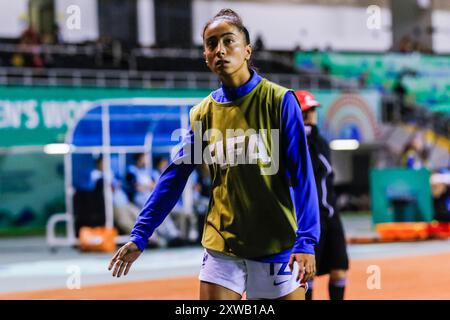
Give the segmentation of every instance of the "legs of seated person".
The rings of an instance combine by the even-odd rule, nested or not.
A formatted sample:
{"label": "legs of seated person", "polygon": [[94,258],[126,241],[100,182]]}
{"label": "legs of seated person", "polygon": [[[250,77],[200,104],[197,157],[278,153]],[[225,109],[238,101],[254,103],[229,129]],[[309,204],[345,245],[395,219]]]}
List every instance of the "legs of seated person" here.
{"label": "legs of seated person", "polygon": [[150,193],[143,193],[137,192],[134,197],[133,202],[140,208],[144,207],[145,204],[150,195]]}
{"label": "legs of seated person", "polygon": [[179,222],[181,237],[185,240],[192,241],[192,242],[196,241],[198,237],[197,222],[197,218],[195,214],[191,213],[182,213],[177,217]]}
{"label": "legs of seated person", "polygon": [[172,220],[179,231],[179,236],[184,239],[188,238],[187,237],[187,232],[188,224],[187,215],[183,210],[182,206],[177,206],[171,211],[170,216]]}
{"label": "legs of seated person", "polygon": [[[136,219],[139,213],[139,209],[132,203],[128,203],[120,206],[114,206],[113,208],[114,216],[114,220],[119,229],[126,234],[130,234],[136,221]],[[163,239],[155,232],[149,240],[149,244],[155,245],[159,247],[163,247],[167,245],[167,241]]]}
{"label": "legs of seated person", "polygon": [[169,215],[156,230],[155,233],[166,242],[166,246],[179,246],[183,244],[183,242],[181,238],[181,235],[179,230],[172,219],[173,218]]}
{"label": "legs of seated person", "polygon": [[159,236],[155,231],[150,238],[149,240],[149,244],[158,246],[159,247],[166,247],[167,245],[167,241],[163,238]]}
{"label": "legs of seated person", "polygon": [[180,237],[185,240],[196,241],[198,237],[197,224],[197,217],[195,214],[185,210],[181,205],[177,205],[171,212],[170,215],[173,219],[175,224],[178,228],[180,232]]}
{"label": "legs of seated person", "polygon": [[160,236],[165,237],[163,238],[170,239],[180,237],[180,232],[173,221],[169,215],[161,224],[157,229]]}
{"label": "legs of seated person", "polygon": [[131,232],[136,220],[135,216],[130,215],[130,212],[126,206],[122,206],[118,207],[115,206],[113,209],[114,215],[114,219],[116,224],[119,228],[120,229],[127,234],[131,233]]}
{"label": "legs of seated person", "polygon": [[187,234],[187,238],[189,241],[196,242],[198,238],[197,221],[197,215],[193,213],[192,213],[188,215],[189,225],[188,231]]}

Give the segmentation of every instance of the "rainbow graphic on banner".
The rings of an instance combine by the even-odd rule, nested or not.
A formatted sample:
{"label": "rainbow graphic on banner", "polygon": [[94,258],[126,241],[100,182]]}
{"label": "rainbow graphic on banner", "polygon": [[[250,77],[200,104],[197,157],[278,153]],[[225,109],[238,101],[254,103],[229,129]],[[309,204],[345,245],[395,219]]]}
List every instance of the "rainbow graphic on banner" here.
{"label": "rainbow graphic on banner", "polygon": [[333,92],[316,92],[316,97],[323,106],[318,108],[319,126],[322,132],[329,140],[340,139],[353,139],[357,140],[361,143],[371,143],[375,142],[381,138],[380,117],[381,119],[381,101],[379,93],[375,92],[343,93]]}

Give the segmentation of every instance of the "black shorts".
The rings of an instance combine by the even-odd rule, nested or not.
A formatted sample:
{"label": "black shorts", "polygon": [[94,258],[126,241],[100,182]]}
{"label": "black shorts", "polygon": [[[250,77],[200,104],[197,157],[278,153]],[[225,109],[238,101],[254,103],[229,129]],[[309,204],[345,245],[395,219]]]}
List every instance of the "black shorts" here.
{"label": "black shorts", "polygon": [[330,218],[326,217],[321,213],[321,234],[319,244],[315,247],[316,257],[316,267],[318,276],[330,273],[331,270],[348,270],[349,263],[348,258],[344,231],[341,220],[338,213],[336,213]]}

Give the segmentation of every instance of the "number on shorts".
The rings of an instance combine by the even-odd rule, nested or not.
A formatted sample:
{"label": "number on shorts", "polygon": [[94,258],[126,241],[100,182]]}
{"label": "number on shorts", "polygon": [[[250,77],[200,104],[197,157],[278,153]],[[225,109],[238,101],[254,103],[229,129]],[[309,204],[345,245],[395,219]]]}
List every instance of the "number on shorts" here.
{"label": "number on shorts", "polygon": [[[288,267],[288,263],[282,263],[280,268],[277,274],[277,275],[281,276],[282,275],[292,275],[292,271],[290,271]],[[272,277],[275,273],[275,263],[270,263],[270,274]]]}

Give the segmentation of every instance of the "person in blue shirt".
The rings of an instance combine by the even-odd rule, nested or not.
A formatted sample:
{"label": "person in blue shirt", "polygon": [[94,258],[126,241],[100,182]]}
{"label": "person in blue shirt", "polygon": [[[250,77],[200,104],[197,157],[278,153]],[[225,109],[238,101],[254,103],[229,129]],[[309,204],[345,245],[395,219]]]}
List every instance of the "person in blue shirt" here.
{"label": "person in blue shirt", "polygon": [[135,164],[130,165],[127,169],[127,173],[126,178],[128,184],[129,194],[132,200],[137,206],[142,207],[145,203],[152,191],[155,185],[155,181],[152,177],[152,172],[148,165],[148,161],[147,156],[143,153],[139,153],[135,155]]}
{"label": "person in blue shirt", "polygon": [[[250,65],[252,49],[249,34],[238,15],[230,9],[223,9],[207,23],[203,31],[204,55],[207,66],[220,78],[223,85],[190,110],[190,130],[183,140],[183,146],[158,181],[156,187],[143,208],[131,233],[130,241],[119,249],[110,261],[109,270],[113,270],[113,276],[126,275],[145,247],[145,243],[177,202],[191,173],[197,164],[206,163],[209,167],[212,182],[210,203],[205,221],[202,243],[205,250],[199,277],[200,283],[200,299],[241,299],[245,292],[248,299],[305,299],[306,284],[316,273],[314,250],[320,235],[318,197],[300,108],[294,92],[262,78]],[[290,194],[290,187],[293,191],[293,199]]]}

